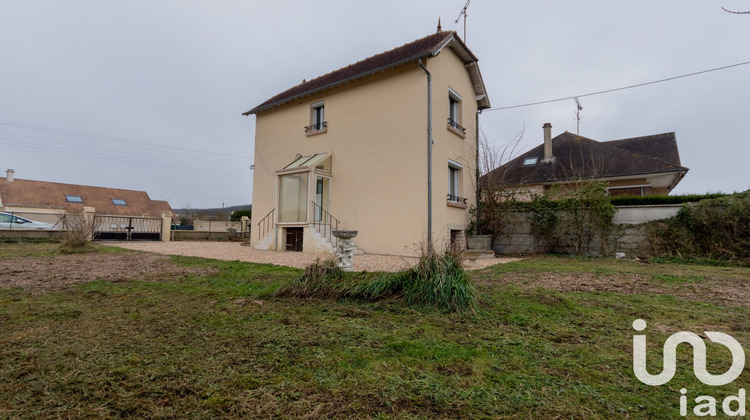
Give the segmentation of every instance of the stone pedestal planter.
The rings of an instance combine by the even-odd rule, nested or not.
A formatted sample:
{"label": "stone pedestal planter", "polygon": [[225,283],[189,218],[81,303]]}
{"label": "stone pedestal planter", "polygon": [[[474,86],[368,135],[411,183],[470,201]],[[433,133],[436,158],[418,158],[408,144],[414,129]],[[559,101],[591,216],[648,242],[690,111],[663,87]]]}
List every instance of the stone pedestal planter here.
{"label": "stone pedestal planter", "polygon": [[468,250],[491,250],[491,235],[467,235],[467,246]]}
{"label": "stone pedestal planter", "polygon": [[333,230],[331,233],[337,238],[339,239],[337,248],[336,249],[336,260],[337,266],[341,268],[345,271],[354,271],[353,267],[354,247],[351,242],[352,238],[356,237],[358,231],[354,230]]}

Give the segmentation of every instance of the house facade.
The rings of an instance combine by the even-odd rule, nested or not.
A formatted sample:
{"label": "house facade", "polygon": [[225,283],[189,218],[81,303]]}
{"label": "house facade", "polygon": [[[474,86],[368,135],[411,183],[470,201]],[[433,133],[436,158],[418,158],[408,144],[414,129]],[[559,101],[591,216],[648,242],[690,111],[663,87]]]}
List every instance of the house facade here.
{"label": "house facade", "polygon": [[454,32],[438,32],[431,35],[303,83],[273,97],[243,115],[256,115],[252,245],[259,249],[326,253],[332,250],[331,228],[358,230],[355,245],[370,254],[414,255],[428,242],[438,247],[460,242],[469,221],[468,207],[475,203],[476,122],[478,110],[490,107],[476,58]]}
{"label": "house facade", "polygon": [[552,126],[548,123],[543,125],[544,139],[543,143],[483,176],[480,182],[482,186],[517,191],[522,198],[547,192],[554,186],[573,185],[581,179],[605,180],[610,196],[630,196],[668,195],[684,177],[689,169],[681,165],[675,132],[608,141],[598,141],[577,135],[566,131],[553,138],[551,134]]}

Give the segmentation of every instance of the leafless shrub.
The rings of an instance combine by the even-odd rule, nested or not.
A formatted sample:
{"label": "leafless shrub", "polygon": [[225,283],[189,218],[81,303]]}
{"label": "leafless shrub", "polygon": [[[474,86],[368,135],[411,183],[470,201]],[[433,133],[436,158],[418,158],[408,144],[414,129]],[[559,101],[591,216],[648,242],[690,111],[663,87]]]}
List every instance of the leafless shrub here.
{"label": "leafless shrub", "polygon": [[73,249],[85,247],[93,237],[98,225],[96,218],[92,215],[88,216],[82,212],[80,213],[70,213],[65,216],[63,221],[64,233],[63,246],[69,248]]}
{"label": "leafless shrub", "polygon": [[467,234],[488,234],[492,236],[492,243],[499,236],[508,225],[514,222],[516,214],[514,210],[518,197],[517,191],[508,187],[507,172],[499,168],[516,157],[518,147],[524,135],[523,129],[510,142],[498,146],[491,143],[482,131],[480,137],[477,159],[473,169],[477,172],[477,178],[471,178],[477,193],[477,204],[469,209],[471,219]]}

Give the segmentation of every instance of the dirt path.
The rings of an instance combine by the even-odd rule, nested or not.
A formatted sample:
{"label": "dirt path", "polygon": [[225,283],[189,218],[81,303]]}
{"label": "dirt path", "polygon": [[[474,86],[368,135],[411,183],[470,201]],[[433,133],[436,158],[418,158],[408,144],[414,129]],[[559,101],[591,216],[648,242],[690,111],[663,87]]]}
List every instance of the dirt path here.
{"label": "dirt path", "polygon": [[160,255],[144,253],[91,253],[48,257],[34,257],[0,258],[0,287],[5,288],[21,287],[33,294],[41,294],[66,289],[75,284],[84,283],[102,279],[115,282],[129,280],[166,281],[175,280],[191,274],[206,275],[216,271],[210,268],[200,267],[187,267],[171,263],[168,257]]}
{"label": "dirt path", "polygon": [[[265,263],[299,268],[303,268],[319,259],[327,258],[327,255],[292,252],[264,251],[248,246],[244,246],[237,242],[196,242],[180,241],[178,242],[119,242],[113,245],[128,249],[173,255],[193,256],[223,260]],[[354,268],[358,271],[386,271],[395,272],[412,266],[417,262],[417,258],[411,257],[406,257],[367,254],[354,256]],[[479,269],[498,264],[520,260],[516,258],[494,258],[492,259],[477,260],[477,265],[468,269]]]}

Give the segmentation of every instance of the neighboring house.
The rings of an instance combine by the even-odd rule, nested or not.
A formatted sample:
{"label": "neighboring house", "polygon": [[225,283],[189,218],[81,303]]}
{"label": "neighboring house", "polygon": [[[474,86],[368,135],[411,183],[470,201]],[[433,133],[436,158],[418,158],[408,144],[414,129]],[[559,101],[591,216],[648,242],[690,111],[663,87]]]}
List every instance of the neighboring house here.
{"label": "neighboring house", "polygon": [[648,136],[601,142],[567,132],[551,138],[551,126],[548,122],[544,127],[544,143],[483,176],[480,181],[482,185],[516,190],[520,193],[533,193],[540,194],[548,191],[553,185],[570,184],[582,179],[596,179],[605,181],[611,196],[630,195],[642,196],[651,195],[667,195],[681,180],[689,169],[681,165],[675,133],[666,133]]}
{"label": "neighboring house", "polygon": [[436,248],[462,242],[463,232],[469,222],[468,206],[475,202],[476,112],[490,106],[476,58],[454,32],[439,32],[300,84],[273,97],[245,113],[256,114],[255,158],[252,205],[254,213],[252,243],[260,249],[330,252],[329,227],[358,230],[355,245],[369,253],[404,255],[416,255],[418,246],[431,242]]}
{"label": "neighboring house", "polygon": [[7,170],[5,178],[0,177],[0,211],[18,213],[25,217],[54,224],[58,219],[57,215],[67,213],[81,213],[85,207],[93,207],[98,215],[126,216],[135,217],[162,217],[163,212],[172,212],[170,205],[165,201],[151,200],[146,192],[120,189],[58,183],[20,179],[16,179],[13,170]]}

